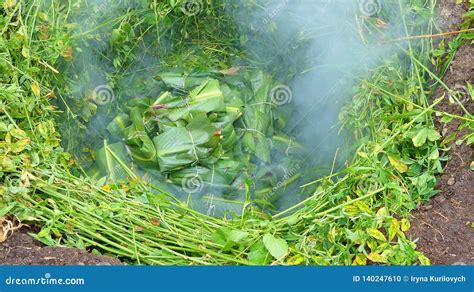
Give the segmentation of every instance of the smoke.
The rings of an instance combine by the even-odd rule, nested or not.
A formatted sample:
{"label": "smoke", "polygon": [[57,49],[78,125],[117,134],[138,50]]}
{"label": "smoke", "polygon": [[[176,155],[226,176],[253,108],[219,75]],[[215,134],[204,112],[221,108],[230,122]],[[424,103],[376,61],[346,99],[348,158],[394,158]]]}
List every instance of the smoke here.
{"label": "smoke", "polygon": [[[272,91],[273,102],[284,110],[291,109],[291,120],[286,131],[307,150],[301,160],[307,163],[284,171],[291,177],[297,172],[314,173],[313,180],[342,168],[352,154],[350,133],[340,131],[339,116],[342,107],[350,103],[354,86],[387,58],[404,50],[407,43],[387,43],[387,41],[414,31],[425,22],[420,19],[416,27],[406,27],[404,22],[418,17],[397,1],[357,0],[243,0],[239,1],[227,0],[226,7],[228,15],[236,21],[242,46],[246,52],[247,58],[233,60],[235,65],[264,69],[272,74],[283,83]],[[118,101],[139,97],[156,97],[161,89],[153,79],[163,62],[155,47],[160,46],[162,52],[173,53],[173,40],[178,37],[158,33],[152,29],[147,29],[140,36],[130,25],[135,17],[154,23],[156,14],[150,10],[148,1],[129,1],[91,0],[74,15],[76,26],[74,37],[76,55],[71,63],[65,65],[65,71],[70,72],[69,93],[76,101],[76,107],[81,109],[78,115],[82,119],[75,127],[66,129],[64,143],[77,150],[86,146],[98,149],[106,138],[103,130],[111,120],[122,111]],[[199,189],[196,195],[205,193],[206,200],[195,201],[198,208],[214,215],[216,206],[213,202],[218,199],[213,190],[203,190],[199,178],[194,176],[183,182],[182,190]],[[191,18],[199,17],[205,8],[201,0],[183,0],[182,11]],[[282,208],[286,208],[305,197],[300,194],[299,184],[285,189],[291,196],[285,196],[276,203]],[[75,129],[87,129],[86,137],[79,137]],[[170,187],[172,193],[180,193],[179,188]],[[161,180],[160,174],[155,172],[150,175]],[[128,59],[128,64],[121,64],[118,60]],[[284,188],[282,181],[274,191]]]}
{"label": "smoke", "polygon": [[[243,45],[253,63],[275,73],[291,90],[292,102],[280,106],[295,106],[291,124],[288,129],[307,150],[305,159],[319,169],[319,175],[327,175],[332,170],[343,167],[345,160],[351,157],[351,133],[340,132],[339,115],[342,107],[351,101],[354,86],[358,84],[359,79],[369,76],[370,72],[391,56],[401,52],[407,47],[407,43],[391,43],[387,41],[404,36],[409,31],[414,32],[425,24],[426,20],[407,8],[402,0],[385,1],[369,0],[301,0],[297,1],[281,0],[267,0],[247,1],[243,0],[237,4],[233,1],[228,1],[231,8],[227,11],[236,20],[244,40]],[[407,20],[413,23],[416,18],[416,25],[405,27]]]}

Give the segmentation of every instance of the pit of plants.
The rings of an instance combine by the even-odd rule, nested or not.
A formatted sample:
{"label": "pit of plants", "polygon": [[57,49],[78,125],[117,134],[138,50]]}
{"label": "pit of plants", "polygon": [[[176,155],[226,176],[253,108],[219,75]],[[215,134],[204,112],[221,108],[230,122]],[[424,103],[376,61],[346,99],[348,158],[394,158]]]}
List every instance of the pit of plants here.
{"label": "pit of plants", "polygon": [[[459,120],[472,129],[472,115],[462,106],[455,91],[443,84],[442,77],[451,60],[439,50],[445,43],[427,36],[440,32],[436,25],[436,1],[395,0],[391,1],[303,1],[297,5],[287,1],[161,0],[110,1],[106,0],[55,1],[1,0],[0,75],[0,172],[2,179],[0,217],[15,225],[27,224],[38,228],[32,235],[46,245],[74,247],[117,258],[128,264],[163,265],[364,265],[372,263],[398,265],[429,264],[429,260],[417,250],[415,241],[404,234],[410,227],[409,214],[418,204],[435,196],[436,175],[442,172],[443,142],[433,123],[436,115],[446,121]],[[437,111],[435,107],[445,97],[465,110],[462,116]],[[473,33],[459,33],[451,44],[451,52]],[[431,96],[441,86],[451,94],[435,101]],[[470,27],[469,16],[463,26]]]}

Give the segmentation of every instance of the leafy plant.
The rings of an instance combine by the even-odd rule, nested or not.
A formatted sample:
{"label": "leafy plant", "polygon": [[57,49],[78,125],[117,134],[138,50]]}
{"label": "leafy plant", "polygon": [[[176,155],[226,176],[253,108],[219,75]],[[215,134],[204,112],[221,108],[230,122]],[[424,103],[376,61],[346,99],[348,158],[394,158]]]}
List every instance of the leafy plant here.
{"label": "leafy plant", "polygon": [[[145,160],[153,155],[153,148],[141,147],[150,143],[145,136],[127,136],[131,133],[143,131],[143,124],[134,122],[133,111],[121,112],[118,100],[109,107],[98,106],[88,97],[97,80],[114,88],[120,78],[132,78],[134,86],[119,90],[120,100],[128,100],[149,90],[156,92],[153,70],[143,70],[144,75],[129,77],[135,66],[148,54],[164,55],[161,65],[166,68],[179,67],[198,72],[209,68],[228,69],[231,56],[243,56],[239,37],[231,21],[223,15],[224,2],[208,5],[199,17],[189,17],[180,12],[178,1],[127,1],[127,7],[117,6],[115,17],[90,19],[88,26],[78,28],[78,22],[89,10],[81,10],[89,1],[57,1],[48,5],[33,1],[18,0],[15,5],[3,5],[0,15],[0,169],[2,179],[0,216],[10,215],[43,228],[34,237],[49,245],[64,245],[91,250],[116,257],[133,264],[200,265],[258,264],[307,265],[428,264],[429,260],[417,250],[415,242],[404,234],[409,228],[409,211],[435,194],[436,175],[442,171],[442,161],[446,159],[440,148],[446,146],[435,131],[433,120],[435,114],[471,123],[473,118],[466,113],[463,117],[435,111],[438,100],[429,100],[437,85],[445,87],[434,68],[431,40],[423,39],[419,48],[410,47],[373,71],[372,75],[355,86],[352,103],[341,112],[342,125],[353,132],[356,148],[354,156],[345,169],[307,184],[302,189],[313,188],[309,197],[291,208],[272,215],[245,201],[240,215],[232,218],[207,216],[191,208],[192,202],[178,200],[159,185],[151,184],[128,167],[125,154],[120,159],[122,145],[104,144],[103,139],[85,139],[92,145],[77,148],[73,141],[84,134],[88,122],[98,113],[110,111],[116,119],[107,130],[120,132],[137,148],[134,157]],[[120,165],[117,177],[130,177],[120,182],[94,179],[83,172],[71,155],[60,146],[60,137],[66,150],[86,148],[103,148],[103,152],[97,151],[97,167],[111,170]],[[260,114],[268,109],[265,104],[248,110],[244,120],[248,129],[261,129],[270,122]],[[100,70],[105,76],[88,76],[83,69],[89,56],[109,60],[109,66]],[[247,134],[244,143],[259,159],[268,160],[268,154],[258,135]],[[448,57],[435,62],[440,73],[444,72],[457,47],[469,34],[464,32],[450,47]],[[405,7],[433,16],[433,2],[407,1]],[[158,36],[149,48],[142,39],[147,31]],[[188,80],[180,80],[173,85],[186,88]],[[374,27],[375,19],[369,19],[363,27]],[[147,111],[136,103],[140,117]],[[263,99],[268,86],[263,86],[261,95],[255,98]],[[265,77],[261,76],[253,85],[255,90]],[[133,53],[138,46],[144,55],[138,56]],[[94,1],[90,9],[101,11]],[[84,72],[75,77],[66,72]],[[428,34],[435,27],[430,21]],[[81,54],[88,49],[96,54]],[[173,76],[161,76],[164,81]]]}

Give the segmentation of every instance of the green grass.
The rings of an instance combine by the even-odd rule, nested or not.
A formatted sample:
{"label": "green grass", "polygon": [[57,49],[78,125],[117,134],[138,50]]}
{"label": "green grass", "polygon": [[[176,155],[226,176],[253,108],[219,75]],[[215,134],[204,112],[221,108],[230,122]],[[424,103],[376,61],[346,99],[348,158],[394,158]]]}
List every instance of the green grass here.
{"label": "green grass", "polygon": [[[59,1],[49,6],[39,1],[18,0],[12,7],[7,7],[11,1],[0,1],[4,7],[0,12],[0,156],[0,171],[3,183],[0,216],[13,216],[23,223],[42,227],[35,237],[46,244],[81,248],[116,257],[133,264],[166,265],[298,264],[315,265],[364,265],[370,262],[395,265],[428,264],[428,259],[416,249],[416,244],[404,234],[409,228],[410,213],[418,204],[435,196],[436,175],[442,171],[442,161],[447,160],[442,146],[446,144],[435,130],[433,120],[435,115],[443,115],[448,119],[459,119],[472,128],[472,115],[466,112],[462,117],[436,111],[435,105],[441,100],[430,100],[436,88],[443,85],[441,77],[461,44],[473,37],[470,33],[461,34],[451,42],[447,51],[440,47],[434,50],[432,39],[423,39],[415,46],[410,46],[374,70],[369,78],[361,80],[354,92],[352,104],[341,111],[342,126],[353,133],[357,147],[356,154],[344,170],[310,184],[318,186],[314,195],[288,210],[273,216],[263,213],[249,203],[241,216],[231,219],[210,217],[192,210],[186,203],[175,200],[166,193],[149,200],[152,187],[137,177],[123,184],[92,180],[78,174],[71,155],[60,147],[60,137],[56,117],[70,116],[70,126],[79,128],[85,123],[77,118],[67,95],[70,90],[68,81],[78,65],[70,59],[79,55],[74,46],[94,40],[99,44],[108,40],[111,36],[100,33],[101,23],[93,23],[90,29],[80,32],[75,31],[72,18],[76,8],[91,4],[86,1]],[[204,17],[187,17],[171,6],[175,1],[146,1],[141,8],[128,11],[108,21],[127,38],[114,42],[111,61],[115,68],[105,77],[111,83],[129,73],[138,57],[132,48],[143,46],[144,54],[150,49],[139,37],[150,32],[161,37],[151,44],[163,57],[163,66],[181,65],[188,68],[207,66],[226,68],[234,56],[245,58],[231,21],[225,17],[219,5],[207,5]],[[404,1],[409,7],[429,14],[434,12],[435,1],[426,1],[421,8],[418,1]],[[167,46],[158,41],[165,34],[174,46]],[[433,19],[424,33],[436,32]]]}

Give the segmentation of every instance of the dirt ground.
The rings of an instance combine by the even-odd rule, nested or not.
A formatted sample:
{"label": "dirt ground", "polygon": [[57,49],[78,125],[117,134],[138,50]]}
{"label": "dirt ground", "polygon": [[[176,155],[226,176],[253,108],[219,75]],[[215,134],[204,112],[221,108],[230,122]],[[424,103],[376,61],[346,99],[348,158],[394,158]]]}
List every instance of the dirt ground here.
{"label": "dirt ground", "polygon": [[118,265],[122,264],[116,259],[92,254],[82,250],[70,248],[59,248],[47,247],[36,241],[32,237],[27,234],[28,229],[22,229],[22,230],[14,233],[7,241],[0,245],[0,265],[53,265],[57,266],[66,265],[98,265],[103,266]]}
{"label": "dirt ground", "polygon": [[[437,187],[441,192],[428,203],[419,207],[413,214],[412,227],[409,233],[414,238],[419,238],[417,245],[419,250],[424,252],[434,265],[465,265],[474,264],[474,229],[472,225],[474,221],[474,180],[473,173],[470,169],[470,164],[474,159],[474,153],[473,148],[464,144],[459,146],[453,143],[449,152],[450,160],[445,164],[444,172],[438,179]],[[468,82],[474,83],[474,45],[467,44],[460,48],[449,70],[444,78],[444,82],[451,88],[460,88]],[[456,30],[460,21],[460,17],[465,11],[463,5],[457,5],[451,0],[442,0],[440,4],[440,23],[443,28],[450,30]],[[439,106],[439,110],[463,116],[463,111],[459,105],[450,103],[446,98]],[[437,123],[438,128],[442,130],[443,137],[457,131],[460,124],[457,120],[447,125]],[[474,112],[474,102],[465,94],[461,101],[469,112]],[[435,99],[447,93],[443,90],[438,90]],[[462,130],[457,137],[466,134]]]}
{"label": "dirt ground", "polygon": [[[433,264],[444,265],[463,265],[474,264],[474,229],[471,225],[474,221],[474,182],[473,173],[470,169],[470,164],[474,159],[474,153],[473,148],[465,145],[458,146],[453,144],[449,152],[450,160],[445,166],[444,174],[439,177],[438,186],[440,193],[430,202],[420,206],[413,214],[412,227],[408,234],[413,238],[418,238],[417,248],[424,252]],[[36,241],[27,234],[27,228],[16,232],[5,242],[0,245],[0,265],[121,265],[117,259],[91,254],[86,251],[68,248],[59,248],[47,247]],[[474,83],[474,45],[465,45],[459,50],[451,67],[444,79],[445,83],[452,88],[461,85],[465,85],[467,81]],[[467,7],[461,5],[456,5],[454,0],[439,0],[440,26],[446,31],[456,30]],[[458,105],[449,103],[446,98],[439,106],[440,110],[462,115],[462,111]],[[445,136],[456,131],[459,126],[459,122],[454,121],[448,125],[437,124]],[[470,112],[474,112],[474,103],[467,95],[463,101],[465,106]],[[445,93],[440,89],[435,96],[438,97]]]}

